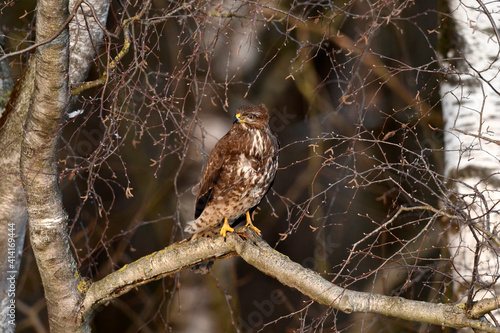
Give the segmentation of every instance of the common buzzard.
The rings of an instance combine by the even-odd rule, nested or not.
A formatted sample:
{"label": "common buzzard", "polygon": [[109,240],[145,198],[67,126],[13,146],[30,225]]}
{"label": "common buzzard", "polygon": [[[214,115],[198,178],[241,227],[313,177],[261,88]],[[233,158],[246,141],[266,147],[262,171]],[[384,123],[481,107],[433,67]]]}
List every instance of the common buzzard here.
{"label": "common buzzard", "polygon": [[279,142],[270,129],[268,124],[269,118],[268,112],[265,106],[262,104],[258,106],[249,105],[239,108],[230,131],[217,142],[210,155],[203,171],[196,203],[195,220],[188,223],[185,231],[194,234],[201,234],[205,232],[222,226],[220,234],[226,237],[226,233],[235,231],[231,226],[235,226],[241,220],[246,218],[246,226],[251,228],[260,235],[260,230],[253,225],[250,215],[271,187],[275,178],[278,162]]}

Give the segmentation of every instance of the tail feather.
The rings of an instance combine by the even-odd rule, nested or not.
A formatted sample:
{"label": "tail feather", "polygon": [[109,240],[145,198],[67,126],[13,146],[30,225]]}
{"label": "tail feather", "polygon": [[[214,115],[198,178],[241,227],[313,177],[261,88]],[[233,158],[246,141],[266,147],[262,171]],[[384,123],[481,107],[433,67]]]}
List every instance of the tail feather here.
{"label": "tail feather", "polygon": [[212,267],[214,263],[214,261],[208,261],[195,266],[191,267],[191,269],[194,273],[201,274],[206,274],[210,272]]}
{"label": "tail feather", "polygon": [[217,226],[213,227],[208,226],[204,223],[198,218],[198,219],[188,222],[184,230],[185,231],[190,233],[193,235],[193,239],[195,238],[206,237],[210,237],[214,236],[218,233],[218,229],[221,229]]}
{"label": "tail feather", "polygon": [[[184,230],[189,233],[193,234],[192,239],[203,237],[212,237],[217,233],[214,228],[209,228],[203,227],[198,219],[192,221],[188,222]],[[191,268],[194,273],[201,274],[206,274],[210,272],[213,265],[215,261],[209,261],[197,265]]]}
{"label": "tail feather", "polygon": [[192,234],[195,234],[203,230],[199,224],[199,222],[197,218],[196,220],[195,220],[188,222],[184,230],[184,231],[188,232]]}

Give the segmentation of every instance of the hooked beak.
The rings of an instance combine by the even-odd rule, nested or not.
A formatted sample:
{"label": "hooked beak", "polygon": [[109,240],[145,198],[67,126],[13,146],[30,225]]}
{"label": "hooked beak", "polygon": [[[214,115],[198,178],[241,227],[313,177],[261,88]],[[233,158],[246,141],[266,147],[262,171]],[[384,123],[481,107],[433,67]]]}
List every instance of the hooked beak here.
{"label": "hooked beak", "polygon": [[234,119],[233,121],[233,125],[234,123],[238,123],[242,122],[241,119],[241,113],[237,113],[239,114],[236,114]]}

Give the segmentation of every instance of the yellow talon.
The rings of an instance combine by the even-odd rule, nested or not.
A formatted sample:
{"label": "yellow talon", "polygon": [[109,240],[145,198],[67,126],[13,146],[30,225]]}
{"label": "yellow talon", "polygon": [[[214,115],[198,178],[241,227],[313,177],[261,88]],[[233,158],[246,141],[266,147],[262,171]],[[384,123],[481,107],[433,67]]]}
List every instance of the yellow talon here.
{"label": "yellow talon", "polygon": [[229,232],[234,232],[234,229],[229,225],[227,217],[224,217],[224,223],[221,229],[220,233],[225,239],[226,237],[226,233]]}
{"label": "yellow talon", "polygon": [[256,227],[252,223],[249,211],[247,211],[246,214],[246,222],[247,220],[245,227],[249,227],[253,230],[259,235],[261,235],[261,231]]}

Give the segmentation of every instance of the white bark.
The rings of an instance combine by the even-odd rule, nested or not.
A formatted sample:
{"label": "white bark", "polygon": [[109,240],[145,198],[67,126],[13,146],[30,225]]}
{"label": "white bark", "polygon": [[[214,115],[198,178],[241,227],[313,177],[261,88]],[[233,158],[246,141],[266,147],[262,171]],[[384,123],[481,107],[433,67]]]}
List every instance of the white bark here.
{"label": "white bark", "polygon": [[[75,17],[69,24],[70,44],[70,66],[69,70],[70,76],[70,84],[72,85],[80,83],[86,79],[92,63],[97,52],[99,44],[104,36],[104,32],[101,28],[106,26],[106,22],[109,8],[109,1],[90,0],[80,6]],[[69,8],[73,8],[78,0],[70,0],[69,4]]]}
{"label": "white bark", "polygon": [[[63,208],[61,195],[58,182],[57,161],[57,150],[60,133],[61,120],[66,110],[70,96],[68,72],[69,64],[69,34],[66,28],[51,42],[38,49],[36,53],[35,78],[32,102],[27,115],[21,147],[21,177],[26,197],[30,239],[43,285],[49,317],[49,325],[52,332],[84,332],[90,330],[88,325],[76,326],[73,312],[78,306],[81,296],[78,288],[80,277],[69,246],[66,214]],[[53,35],[64,23],[68,16],[68,0],[40,0],[37,5],[36,42],[42,41]]]}
{"label": "white bark", "polygon": [[[446,59],[459,58],[460,60],[444,60],[445,65],[449,65],[451,71],[441,85],[442,106],[445,123],[445,175],[457,180],[454,184],[456,195],[454,204],[462,208],[465,218],[459,221],[458,231],[449,232],[450,244],[450,251],[455,269],[454,273],[456,293],[463,295],[471,282],[475,284],[476,292],[474,300],[495,296],[499,290],[500,263],[498,255],[498,246],[493,246],[492,236],[496,237],[500,227],[500,163],[500,68],[498,30],[500,19],[500,1],[483,2],[471,0],[449,0],[449,5],[457,38],[457,44],[447,50]],[[473,270],[477,260],[477,275]],[[483,11],[487,7],[490,17]]]}
{"label": "white bark", "polygon": [[[454,52],[450,49],[448,57],[462,56],[466,61],[458,61],[457,74],[447,75],[447,80],[441,85],[443,114],[446,122],[445,130],[445,175],[451,175],[457,171],[468,167],[498,169],[499,153],[500,148],[498,144],[479,139],[473,135],[481,135],[493,139],[500,137],[500,94],[500,79],[499,42],[493,31],[492,23],[482,11],[477,1],[473,0],[451,0],[450,5],[455,26],[463,49]],[[494,1],[486,4],[496,25],[500,24],[500,2]],[[472,135],[467,135],[451,130],[453,128],[468,132]],[[496,92],[491,88],[496,86]]]}
{"label": "white bark", "polygon": [[[22,252],[28,217],[26,213],[26,201],[19,171],[21,144],[26,116],[34,90],[35,61],[33,56],[27,70],[22,76],[11,98],[11,107],[0,121],[4,125],[0,130],[0,188],[0,224],[2,228],[0,235],[0,246],[1,270],[0,289],[2,294],[0,306],[0,332],[13,332],[15,328],[15,292],[18,272],[21,261]],[[75,84],[85,79],[95,57],[97,45],[102,40],[103,32],[101,27],[105,26],[109,5],[108,1],[89,0],[81,6],[74,18],[70,23],[71,73],[70,82]],[[3,79],[0,83],[1,91],[12,90],[12,84]],[[44,37],[48,37],[53,30],[48,30]],[[8,67],[8,58],[1,63]],[[3,69],[0,76],[8,77],[11,75],[4,75]],[[71,1],[71,9],[77,1]],[[41,50],[50,48],[50,46],[43,46]],[[102,22],[97,25],[95,18]],[[15,244],[12,249],[8,244]]]}
{"label": "white bark", "polygon": [[[18,92],[12,99],[13,109],[0,133],[0,144],[3,148],[0,152],[0,174],[2,178],[0,185],[0,219],[3,230],[0,244],[5,245],[0,252],[2,260],[2,278],[0,282],[3,297],[0,306],[0,332],[14,331],[15,326],[10,323],[9,311],[12,312],[11,301],[15,297],[7,297],[15,288],[21,258],[27,219],[26,208],[26,202],[18,171],[20,155],[20,146],[24,123],[31,96],[33,95],[34,71],[34,66],[30,66],[19,83]],[[103,33],[101,26],[105,26],[109,5],[108,1],[91,0],[86,2],[92,6],[92,10],[87,4],[83,4],[70,24],[71,72],[70,82],[73,84],[82,81],[86,76],[92,64],[96,49],[95,45],[102,39]],[[9,225],[14,229],[14,252],[11,256],[7,256],[8,245]],[[2,79],[2,91],[12,89],[12,84]],[[94,15],[98,18],[101,23],[97,24]],[[71,1],[71,9],[77,1]],[[8,59],[2,62],[8,66]],[[9,257],[14,266],[9,263]]]}

